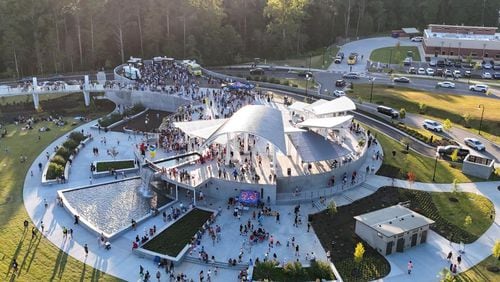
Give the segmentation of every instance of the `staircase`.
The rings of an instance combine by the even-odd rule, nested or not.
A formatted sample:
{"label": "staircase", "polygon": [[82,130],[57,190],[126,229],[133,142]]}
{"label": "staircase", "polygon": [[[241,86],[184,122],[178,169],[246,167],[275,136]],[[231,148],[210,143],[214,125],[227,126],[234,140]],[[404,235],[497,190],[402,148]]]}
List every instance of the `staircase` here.
{"label": "staircase", "polygon": [[363,182],[360,186],[367,189],[372,191],[375,192],[379,189],[378,188],[370,184],[365,181],[366,182]]}
{"label": "staircase", "polygon": [[183,260],[183,261],[201,265],[213,267],[217,267],[220,269],[241,270],[247,269],[249,267],[248,264],[242,263],[237,263],[235,266],[231,266],[226,262],[215,261],[214,263],[209,262],[207,263],[203,262],[202,260],[197,257],[189,256],[191,255],[186,255]]}

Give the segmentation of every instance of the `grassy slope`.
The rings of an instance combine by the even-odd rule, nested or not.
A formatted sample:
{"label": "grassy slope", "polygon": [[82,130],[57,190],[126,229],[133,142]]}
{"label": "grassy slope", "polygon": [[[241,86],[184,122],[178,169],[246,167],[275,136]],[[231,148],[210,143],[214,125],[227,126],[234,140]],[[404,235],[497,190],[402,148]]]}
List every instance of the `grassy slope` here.
{"label": "grassy slope", "polygon": [[456,282],[465,282],[488,281],[500,281],[500,272],[494,273],[487,270],[486,267],[491,265],[495,265],[500,266],[500,262],[495,258],[493,256],[489,256],[481,262],[470,269],[456,276]]}
{"label": "grassy slope", "polygon": [[[22,222],[29,218],[23,206],[22,196],[23,184],[29,166],[37,155],[51,142],[59,136],[71,130],[73,126],[55,127],[52,123],[42,122],[35,125],[34,129],[30,131],[21,131],[13,125],[6,126],[9,133],[7,138],[0,139],[0,160],[0,178],[2,182],[0,189],[0,240],[1,244],[0,251],[5,257],[0,260],[0,274],[6,281],[10,274],[9,270],[11,259],[15,257],[19,264],[20,270],[19,281],[39,281],[60,280],[65,281],[92,280],[113,281],[118,280],[80,262],[61,251],[54,245],[44,238],[39,237],[31,242],[31,233],[26,231],[26,237],[22,236],[23,232]],[[43,126],[49,126],[52,130],[48,132],[39,133],[37,129]],[[23,163],[18,162],[21,154],[27,156],[28,160]],[[41,135],[41,141],[37,142],[37,135]],[[8,147],[8,153],[4,152]],[[39,176],[35,170],[35,176]]]}
{"label": "grassy slope", "polygon": [[[378,174],[388,176],[384,168],[388,166],[399,168],[401,168],[401,173],[398,178],[406,178],[406,173],[410,171],[414,172],[416,175],[416,181],[425,182],[432,182],[435,159],[423,156],[412,151],[407,154],[403,153],[405,147],[398,142],[371,128],[368,129],[377,134],[377,139],[380,143],[384,151],[385,158],[383,163],[385,166],[380,170]],[[478,179],[463,174],[459,167],[451,167],[446,161],[438,160],[436,171],[435,182],[440,183],[451,183],[455,178],[460,182],[470,182],[478,180]],[[392,157],[392,151],[396,149],[396,157]]]}
{"label": "grassy slope", "polygon": [[[323,69],[327,68],[332,62],[338,51],[338,48],[334,47],[329,47],[326,51],[323,57],[324,49],[321,49],[314,51],[312,57],[308,55],[303,55],[283,60],[273,61],[272,63],[279,66],[283,66],[285,65],[293,67],[309,67],[309,63],[311,68],[316,68]],[[323,62],[324,57],[325,61]]]}
{"label": "grassy slope", "polygon": [[[402,63],[407,56],[407,51],[413,51],[413,57],[414,61],[420,61],[420,55],[417,47],[411,46],[400,46],[398,51],[396,47],[387,47],[376,49],[372,52],[370,56],[370,60],[374,62],[388,63],[391,62],[391,64],[398,64]],[[388,59],[392,56],[391,60]],[[392,54],[391,52],[392,49]]]}
{"label": "grassy slope", "polygon": [[[427,111],[425,115],[443,120],[447,118],[451,120],[454,125],[461,125],[464,123],[463,114],[470,114],[472,118],[470,122],[472,128],[479,128],[479,123],[482,111],[478,109],[478,105],[482,104],[486,106],[482,125],[483,131],[490,133],[490,135],[484,135],[494,142],[500,142],[500,111],[494,109],[500,109],[500,100],[481,96],[473,96],[457,95],[441,93],[433,93],[400,87],[392,88],[388,88],[385,86],[375,86],[373,92],[373,101],[378,104],[382,103],[396,109],[404,108],[409,112],[418,113],[419,109],[419,102],[424,102],[427,106]],[[356,99],[360,97],[365,101],[369,101],[370,89],[370,85],[363,85],[359,84],[354,88],[354,92],[348,95]]]}

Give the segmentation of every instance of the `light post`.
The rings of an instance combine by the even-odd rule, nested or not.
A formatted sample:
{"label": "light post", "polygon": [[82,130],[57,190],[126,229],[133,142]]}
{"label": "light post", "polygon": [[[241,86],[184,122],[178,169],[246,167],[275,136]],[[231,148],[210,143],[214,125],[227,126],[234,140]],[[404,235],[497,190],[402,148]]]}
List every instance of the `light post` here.
{"label": "light post", "polygon": [[370,78],[371,84],[370,99],[369,101],[371,104],[372,100],[373,90],[374,85],[375,77],[371,77],[373,78]]}
{"label": "light post", "polygon": [[310,70],[311,66],[312,54],[310,54],[309,59],[308,72],[306,74],[306,92],[305,94],[307,98],[308,95],[308,82],[310,78]]}
{"label": "light post", "polygon": [[305,94],[306,98],[308,95],[308,85],[309,77],[309,73],[307,73],[306,76],[306,81]]}
{"label": "light post", "polygon": [[435,181],[435,177],[436,173],[437,165],[439,155],[437,152],[436,154],[434,166],[434,168],[432,180],[433,182]]}
{"label": "light post", "polygon": [[478,109],[482,109],[482,112],[479,126],[479,130],[478,135],[481,135],[482,124],[483,118],[485,107],[483,104],[479,104],[478,107]]}
{"label": "light post", "polygon": [[392,47],[390,50],[389,65],[389,69],[391,67],[392,59]]}

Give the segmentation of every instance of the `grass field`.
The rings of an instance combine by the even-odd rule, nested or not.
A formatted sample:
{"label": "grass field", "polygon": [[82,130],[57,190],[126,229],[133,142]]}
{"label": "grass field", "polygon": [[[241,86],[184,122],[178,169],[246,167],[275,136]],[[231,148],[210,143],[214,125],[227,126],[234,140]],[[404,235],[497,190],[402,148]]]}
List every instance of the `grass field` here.
{"label": "grass field", "polygon": [[407,56],[408,50],[413,52],[413,61],[419,61],[421,60],[419,52],[417,47],[411,46],[400,46],[398,47],[388,47],[376,49],[371,53],[370,58],[371,61],[385,63],[398,64],[402,63]]}
{"label": "grass field", "polygon": [[486,268],[493,265],[500,266],[500,262],[494,256],[489,256],[478,264],[466,271],[456,276],[455,277],[456,282],[465,282],[488,281],[500,281],[500,272],[496,272],[496,273],[488,271]]}
{"label": "grass field", "polygon": [[329,47],[325,49],[319,49],[312,52],[312,56],[308,55],[303,55],[284,60],[280,60],[269,62],[275,65],[281,66],[302,67],[308,68],[310,64],[310,68],[326,69],[332,62],[338,51],[338,48],[334,47]]}
{"label": "grass field", "polygon": [[[7,125],[8,136],[0,140],[0,177],[1,181],[0,190],[0,274],[3,281],[13,280],[10,265],[12,259],[16,258],[19,265],[19,274],[17,280],[22,281],[51,281],[55,280],[66,281],[116,281],[119,280],[84,264],[69,256],[49,241],[38,234],[36,239],[32,240],[30,232],[23,232],[23,221],[30,218],[23,206],[22,194],[24,179],[28,171],[29,166],[37,155],[51,142],[58,137],[74,128],[73,126],[56,127],[50,122],[40,122],[34,125],[34,129],[29,131],[21,131],[19,126]],[[43,126],[51,127],[51,131],[39,133],[38,129]],[[27,156],[27,161],[23,163],[18,162],[21,154]],[[36,141],[40,134],[42,140]]]}
{"label": "grass field", "polygon": [[142,248],[158,253],[176,257],[183,248],[190,242],[197,231],[201,229],[202,225],[212,216],[212,212],[198,209],[194,209],[149,241]]}
{"label": "grass field", "polygon": [[[495,142],[500,142],[500,109],[500,99],[495,99],[486,97],[476,96],[455,95],[442,93],[432,93],[411,89],[399,87],[393,88],[388,88],[385,86],[375,86],[373,90],[373,103],[382,104],[396,109],[405,108],[408,112],[415,113],[419,113],[419,102],[424,102],[427,106],[427,110],[425,115],[437,119],[443,120],[449,118],[454,125],[464,125],[463,114],[470,114],[471,118],[470,123],[471,128],[478,129],[482,111],[478,107],[479,103],[485,105],[485,111],[482,126],[482,131],[490,134],[484,134],[484,136]],[[370,85],[360,85],[355,87],[352,93],[347,93],[350,97],[356,99],[360,98],[365,101],[369,101],[370,91]]]}
{"label": "grass field", "polygon": [[[375,130],[373,128],[367,127],[372,132],[375,134],[383,149],[385,155],[382,168],[376,174],[403,179],[407,179],[407,173],[411,171],[416,174],[416,181],[425,182],[432,182],[435,159],[427,157],[411,151],[409,153],[405,153],[405,148],[402,144]],[[438,160],[436,169],[435,182],[440,183],[451,183],[455,178],[459,182],[467,182],[480,181],[479,179],[462,174],[460,166],[451,167],[448,162],[442,160]],[[393,149],[397,152],[396,157],[392,157],[392,153]],[[498,176],[491,176],[496,180]]]}

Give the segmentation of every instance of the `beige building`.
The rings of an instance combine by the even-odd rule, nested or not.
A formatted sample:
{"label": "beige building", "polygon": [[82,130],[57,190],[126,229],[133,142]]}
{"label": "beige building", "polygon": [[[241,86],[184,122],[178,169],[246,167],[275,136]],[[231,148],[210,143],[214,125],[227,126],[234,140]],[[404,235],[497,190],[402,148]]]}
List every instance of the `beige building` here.
{"label": "beige building", "polygon": [[480,60],[485,59],[500,61],[500,33],[498,33],[497,27],[463,26],[442,25],[430,24],[423,34],[423,45],[424,51],[427,57],[434,57],[465,58],[470,56],[474,59]]}
{"label": "beige building", "polygon": [[426,242],[429,226],[435,222],[401,205],[396,205],[354,217],[356,221],[355,233],[380,253],[384,255],[389,255],[395,252],[402,252],[406,249]]}

